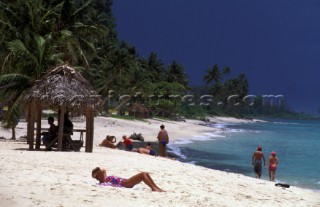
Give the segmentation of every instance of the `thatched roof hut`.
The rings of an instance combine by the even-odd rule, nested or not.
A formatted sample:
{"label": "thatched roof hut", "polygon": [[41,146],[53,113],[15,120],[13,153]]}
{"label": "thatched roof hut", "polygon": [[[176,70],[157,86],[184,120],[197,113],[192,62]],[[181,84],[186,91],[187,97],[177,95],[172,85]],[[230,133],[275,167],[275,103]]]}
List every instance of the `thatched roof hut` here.
{"label": "thatched roof hut", "polygon": [[62,150],[63,123],[65,112],[73,111],[82,114],[86,116],[86,152],[92,152],[93,144],[93,120],[94,112],[98,110],[102,104],[102,101],[100,97],[93,89],[89,82],[83,78],[81,74],[76,71],[71,67],[67,65],[61,65],[51,70],[39,80],[28,90],[24,97],[25,102],[28,103],[29,108],[28,113],[28,138],[29,148],[33,150],[34,134],[34,121],[37,120],[36,145],[36,149],[40,149],[41,125],[41,117],[42,107],[46,106],[59,111],[59,117],[58,150]]}

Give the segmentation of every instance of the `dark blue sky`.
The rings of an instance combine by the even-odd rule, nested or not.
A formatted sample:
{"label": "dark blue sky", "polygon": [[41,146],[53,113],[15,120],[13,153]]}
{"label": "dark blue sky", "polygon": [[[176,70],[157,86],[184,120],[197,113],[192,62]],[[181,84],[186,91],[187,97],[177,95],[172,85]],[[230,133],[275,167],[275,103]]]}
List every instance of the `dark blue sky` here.
{"label": "dark blue sky", "polygon": [[204,85],[203,78],[205,70],[217,64],[221,67],[230,66],[232,70],[232,77],[245,72],[250,84],[250,94],[257,95],[284,95],[288,104],[299,112],[303,112],[316,114],[320,106],[319,80],[320,74],[320,0],[200,0],[196,1],[188,0],[114,0],[113,11],[116,21],[119,38],[136,47],[140,57],[147,57],[153,51],[157,53],[159,58],[167,65],[174,59],[183,65],[192,85]]}

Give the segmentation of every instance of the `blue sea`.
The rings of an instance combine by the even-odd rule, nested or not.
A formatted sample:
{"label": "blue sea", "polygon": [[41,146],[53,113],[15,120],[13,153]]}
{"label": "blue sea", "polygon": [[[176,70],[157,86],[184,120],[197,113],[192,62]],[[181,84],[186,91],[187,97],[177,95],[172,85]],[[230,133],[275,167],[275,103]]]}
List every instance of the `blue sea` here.
{"label": "blue sea", "polygon": [[[276,175],[276,182],[280,182],[303,188],[313,189],[319,191],[320,187],[320,120],[272,120],[270,119],[265,122],[247,123],[234,124],[220,123],[213,124],[210,126],[220,128],[221,132],[215,133],[209,132],[173,142],[169,146],[171,152],[175,153],[180,161],[215,169],[242,174],[248,176],[255,177],[251,163],[252,154],[257,148],[257,146],[262,146],[262,150],[265,155],[266,161],[272,151],[275,151],[279,160]],[[269,180],[267,168],[264,168],[260,179]]]}

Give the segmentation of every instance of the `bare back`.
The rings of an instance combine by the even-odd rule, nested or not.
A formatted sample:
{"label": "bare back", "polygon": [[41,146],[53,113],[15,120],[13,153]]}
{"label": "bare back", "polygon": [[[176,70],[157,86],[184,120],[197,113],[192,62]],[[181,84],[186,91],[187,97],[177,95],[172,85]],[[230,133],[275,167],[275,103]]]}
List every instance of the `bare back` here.
{"label": "bare back", "polygon": [[169,139],[167,131],[165,129],[161,129],[159,132],[157,137],[160,142],[162,141],[166,141],[168,144]]}
{"label": "bare back", "polygon": [[263,152],[259,151],[255,151],[254,154],[254,160],[260,160],[264,157]]}
{"label": "bare back", "polygon": [[278,163],[278,158],[274,156],[270,156],[268,161],[270,165],[277,165]]}

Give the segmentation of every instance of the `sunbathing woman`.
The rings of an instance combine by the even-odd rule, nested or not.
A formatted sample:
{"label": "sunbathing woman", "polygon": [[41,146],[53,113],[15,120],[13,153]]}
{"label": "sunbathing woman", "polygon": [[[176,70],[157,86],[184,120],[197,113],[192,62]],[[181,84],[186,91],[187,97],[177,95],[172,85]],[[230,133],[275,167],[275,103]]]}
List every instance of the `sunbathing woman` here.
{"label": "sunbathing woman", "polygon": [[165,192],[165,191],[159,188],[154,182],[150,176],[147,172],[142,172],[135,175],[128,179],[126,179],[114,176],[107,176],[105,168],[101,168],[97,167],[92,170],[92,177],[96,179],[101,183],[109,183],[113,186],[118,187],[132,188],[133,187],[137,184],[141,183],[142,181],[151,188],[152,191],[161,192]]}

